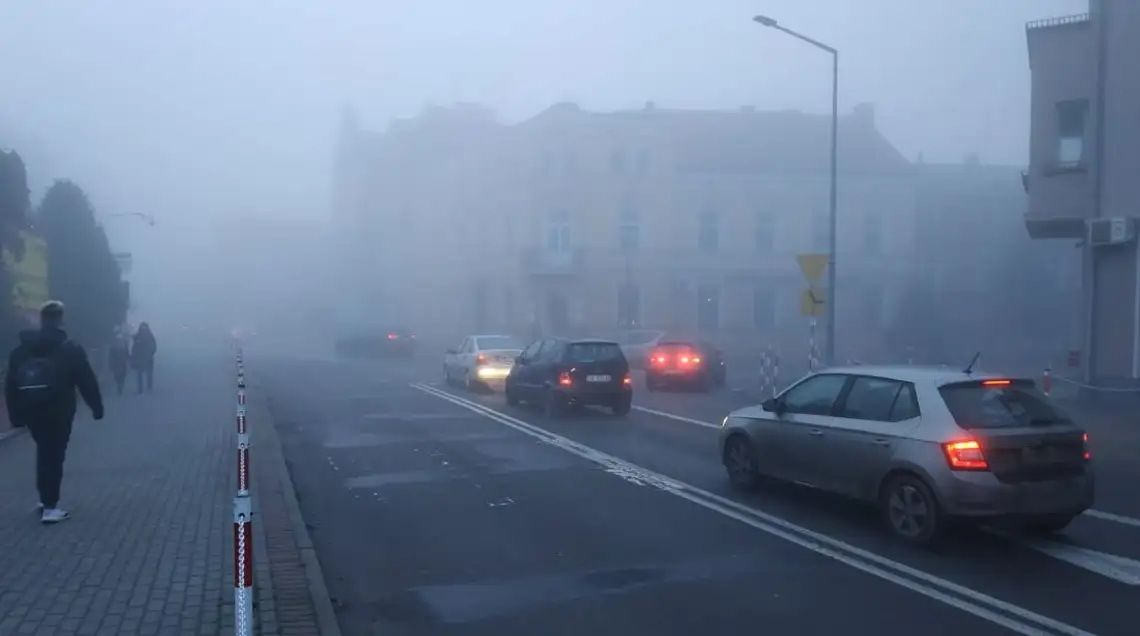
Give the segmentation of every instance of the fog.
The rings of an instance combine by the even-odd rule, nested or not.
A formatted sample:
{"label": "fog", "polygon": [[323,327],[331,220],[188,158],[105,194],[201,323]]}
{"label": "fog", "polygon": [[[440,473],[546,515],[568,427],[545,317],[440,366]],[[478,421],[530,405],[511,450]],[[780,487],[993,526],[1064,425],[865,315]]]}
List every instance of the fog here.
{"label": "fog", "polygon": [[[881,133],[907,158],[953,164],[972,154],[984,163],[1019,166],[1027,160],[1029,81],[1024,25],[1027,20],[1087,10],[1084,0],[724,0],[706,4],[662,0],[554,1],[513,0],[459,1],[220,2],[155,3],[148,0],[95,0],[80,2],[6,2],[0,5],[0,147],[17,149],[27,164],[35,201],[54,178],[67,177],[83,185],[102,214],[141,212],[156,217],[154,228],[125,217],[104,220],[115,248],[133,252],[135,309],[154,315],[210,313],[236,288],[226,277],[242,278],[256,261],[303,249],[305,231],[271,229],[279,218],[315,223],[329,218],[331,173],[339,112],[351,104],[366,129],[383,131],[394,118],[414,116],[428,104],[477,103],[492,109],[505,124],[529,118],[556,102],[573,101],[588,110],[638,109],[648,100],[668,109],[759,109],[826,113],[830,89],[827,56],[749,20],[762,12],[841,50],[840,111],[873,102]],[[241,257],[219,261],[220,235],[241,227],[240,240],[223,243]]]}

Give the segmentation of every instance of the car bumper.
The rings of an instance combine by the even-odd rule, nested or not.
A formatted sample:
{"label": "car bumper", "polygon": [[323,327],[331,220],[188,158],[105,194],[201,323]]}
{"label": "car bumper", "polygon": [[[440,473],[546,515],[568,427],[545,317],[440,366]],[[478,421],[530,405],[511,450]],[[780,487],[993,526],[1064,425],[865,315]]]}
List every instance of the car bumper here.
{"label": "car bumper", "polygon": [[1024,516],[1055,514],[1079,514],[1093,505],[1095,477],[1089,467],[1083,475],[1052,480],[1011,484],[1000,482],[993,474],[986,472],[961,472],[950,474],[940,494],[940,501],[948,514],[955,516],[979,517]]}
{"label": "car bumper", "polygon": [[610,406],[620,401],[632,399],[632,391],[629,389],[618,389],[614,390],[561,390],[557,393],[562,396],[564,400],[575,404],[588,405]]}

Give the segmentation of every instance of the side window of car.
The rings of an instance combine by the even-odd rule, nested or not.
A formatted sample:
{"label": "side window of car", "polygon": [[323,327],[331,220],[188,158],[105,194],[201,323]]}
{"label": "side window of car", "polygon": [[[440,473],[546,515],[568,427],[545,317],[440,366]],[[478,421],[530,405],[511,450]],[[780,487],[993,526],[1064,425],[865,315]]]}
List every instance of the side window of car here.
{"label": "side window of car", "polygon": [[546,364],[558,362],[561,357],[563,349],[563,343],[557,340],[550,340],[542,349],[539,355],[541,361]]}
{"label": "side window of car", "polygon": [[464,339],[459,349],[458,350],[460,354],[465,354],[470,352],[471,344],[471,338],[468,337]]}
{"label": "side window of car", "polygon": [[544,341],[539,340],[532,343],[522,352],[521,357],[528,363],[536,361],[539,349],[540,349]]}
{"label": "side window of car", "polygon": [[815,375],[805,380],[788,391],[780,398],[787,413],[829,415],[839,395],[847,381],[848,376],[832,374]]}
{"label": "side window of car", "polygon": [[902,387],[902,383],[895,380],[864,376],[856,376],[853,381],[844,401],[840,416],[846,418],[880,421],[890,421],[893,406]]}
{"label": "side window of car", "polygon": [[914,385],[910,383],[903,383],[902,387],[895,399],[890,415],[890,421],[896,422],[903,421],[915,418],[919,416],[920,412],[915,391]]}

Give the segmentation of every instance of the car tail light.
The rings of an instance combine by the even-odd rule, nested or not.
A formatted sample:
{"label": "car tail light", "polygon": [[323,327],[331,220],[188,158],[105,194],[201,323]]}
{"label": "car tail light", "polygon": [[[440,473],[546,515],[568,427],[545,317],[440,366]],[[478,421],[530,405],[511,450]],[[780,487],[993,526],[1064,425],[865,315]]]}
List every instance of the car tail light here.
{"label": "car tail light", "polygon": [[1082,435],[1083,447],[1083,459],[1087,461],[1091,460],[1091,451],[1089,445],[1089,436],[1087,432]]}
{"label": "car tail light", "polygon": [[475,365],[478,366],[487,364],[488,360],[486,356],[482,354],[478,354],[475,359]]}
{"label": "car tail light", "polygon": [[387,334],[387,339],[390,340],[395,340],[399,338],[399,334],[392,332],[391,332]]}
{"label": "car tail light", "polygon": [[985,380],[982,382],[982,386],[987,387],[1002,387],[1011,385],[1012,381],[1007,379],[992,379],[990,380]]}
{"label": "car tail light", "polygon": [[691,363],[694,364],[700,364],[701,362],[701,358],[699,357],[695,357],[691,358]]}
{"label": "car tail light", "polygon": [[559,374],[558,380],[558,384],[562,386],[572,386],[572,379],[570,374],[568,371],[564,371]]}
{"label": "car tail light", "polygon": [[631,375],[627,373],[624,377],[623,380],[623,385],[627,386],[631,386],[632,384],[632,379]]}
{"label": "car tail light", "polygon": [[662,354],[657,354],[651,358],[652,362],[653,362],[659,365],[664,365],[667,360],[666,356]]}
{"label": "car tail light", "polygon": [[989,470],[988,464],[985,458],[980,444],[975,440],[964,440],[943,444],[943,449],[952,470],[983,471]]}

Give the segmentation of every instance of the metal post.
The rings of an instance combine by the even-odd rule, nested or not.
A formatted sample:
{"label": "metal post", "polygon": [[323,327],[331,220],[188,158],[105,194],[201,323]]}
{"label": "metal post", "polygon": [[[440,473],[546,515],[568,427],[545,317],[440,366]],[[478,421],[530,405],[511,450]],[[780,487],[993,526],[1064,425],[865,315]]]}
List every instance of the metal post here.
{"label": "metal post", "polygon": [[837,152],[838,94],[838,51],[832,48],[833,64],[831,136],[829,226],[830,224],[828,278],[826,354],[827,364],[834,364],[835,360],[836,303],[837,299],[836,276],[837,228]]}

